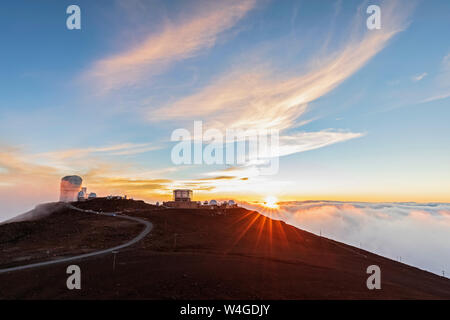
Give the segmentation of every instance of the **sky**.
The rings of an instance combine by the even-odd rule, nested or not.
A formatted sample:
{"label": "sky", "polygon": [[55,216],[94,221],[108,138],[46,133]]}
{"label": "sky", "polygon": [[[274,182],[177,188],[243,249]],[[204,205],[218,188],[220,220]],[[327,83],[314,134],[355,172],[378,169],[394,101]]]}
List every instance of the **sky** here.
{"label": "sky", "polygon": [[[61,176],[80,174],[86,187],[99,195],[122,194],[152,202],[170,199],[173,188],[193,188],[195,200],[234,199],[242,201],[261,201],[271,195],[283,201],[319,200],[385,202],[450,202],[450,108],[450,41],[446,33],[450,28],[450,2],[445,0],[415,1],[304,1],[300,0],[160,1],[127,0],[69,1],[62,0],[34,1],[17,0],[0,3],[0,221],[21,213],[41,202],[58,201]],[[177,141],[170,141],[173,131],[182,127],[193,133],[194,121],[202,121],[204,129],[223,133],[230,129],[278,130],[280,146],[275,153],[280,162],[276,174],[261,175],[256,161],[240,164],[175,164],[171,156]],[[81,10],[81,30],[69,30],[66,25],[68,5],[77,4]],[[380,5],[381,29],[369,30],[366,26],[368,4]],[[207,142],[192,137],[191,143]]]}

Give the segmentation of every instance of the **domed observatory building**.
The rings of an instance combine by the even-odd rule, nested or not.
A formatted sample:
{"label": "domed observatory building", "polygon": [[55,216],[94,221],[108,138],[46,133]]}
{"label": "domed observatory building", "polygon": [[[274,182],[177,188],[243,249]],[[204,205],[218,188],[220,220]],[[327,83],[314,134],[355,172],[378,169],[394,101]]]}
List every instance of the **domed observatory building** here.
{"label": "domed observatory building", "polygon": [[235,201],[233,200],[229,200],[227,205],[229,206],[227,207],[231,207],[233,208],[237,207],[237,205]]}
{"label": "domed observatory building", "polygon": [[84,186],[78,194],[78,199],[76,200],[80,201],[83,201],[87,199],[87,188],[85,187]]}
{"label": "domed observatory building", "polygon": [[60,201],[63,202],[68,202],[77,201],[78,195],[81,190],[82,180],[82,178],[78,176],[67,176],[63,178],[62,177],[60,188]]}

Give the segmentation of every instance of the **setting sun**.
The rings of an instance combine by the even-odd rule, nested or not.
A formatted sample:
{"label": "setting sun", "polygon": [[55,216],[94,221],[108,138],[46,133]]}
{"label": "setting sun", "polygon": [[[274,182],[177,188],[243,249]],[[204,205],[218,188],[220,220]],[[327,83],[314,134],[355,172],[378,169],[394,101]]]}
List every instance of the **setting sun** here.
{"label": "setting sun", "polygon": [[264,206],[268,207],[269,208],[276,208],[279,206],[277,205],[278,199],[274,196],[267,196],[265,199]]}

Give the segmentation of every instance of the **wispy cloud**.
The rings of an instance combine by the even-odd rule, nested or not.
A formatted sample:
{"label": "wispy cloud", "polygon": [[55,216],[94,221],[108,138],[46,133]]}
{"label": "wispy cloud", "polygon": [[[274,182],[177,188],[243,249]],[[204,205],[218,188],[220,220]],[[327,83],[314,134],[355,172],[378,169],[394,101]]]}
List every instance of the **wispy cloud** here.
{"label": "wispy cloud", "polygon": [[450,97],[450,53],[442,58],[440,69],[442,70],[436,79],[436,82],[438,89],[430,96],[420,101],[420,103],[426,103],[446,99]]}
{"label": "wispy cloud", "polygon": [[[300,126],[299,118],[303,116],[308,108],[308,104],[327,94],[359,70],[372,58],[385,47],[392,38],[407,26],[407,19],[412,8],[399,8],[400,4],[394,1],[383,4],[383,26],[381,30],[369,31],[358,37],[352,37],[339,49],[321,60],[315,58],[309,72],[289,76],[267,66],[240,66],[221,76],[211,84],[191,95],[159,108],[149,110],[149,121],[203,119],[211,127],[225,130],[232,128],[275,129],[282,131]],[[288,154],[317,148],[337,142],[359,137],[361,133],[341,132],[329,130],[309,133],[287,134],[281,137],[282,146],[280,154]],[[358,15],[354,21],[360,21],[362,15]]]}
{"label": "wispy cloud", "polygon": [[[117,153],[131,154],[140,152],[145,144],[133,144],[129,143],[104,147],[77,149],[72,149],[38,153],[28,153],[18,148],[8,147],[2,147],[0,154],[0,175],[3,181],[16,185],[22,183],[22,181],[31,181],[32,178],[38,180],[47,179],[58,180],[59,175],[74,173],[108,177],[112,175],[117,176],[119,172],[124,172],[129,166],[126,161],[122,162],[116,157],[107,160],[100,156],[109,155],[117,155]],[[155,176],[156,170],[150,172]]]}
{"label": "wispy cloud", "polygon": [[279,156],[283,156],[295,153],[307,151],[316,149],[320,148],[337,143],[346,141],[352,139],[358,138],[365,135],[362,133],[358,133],[337,131],[323,130],[325,131],[313,132],[302,132],[290,135],[282,136],[280,140],[280,146],[278,152],[274,152]]}
{"label": "wispy cloud", "polygon": [[158,149],[158,147],[154,145],[147,143],[138,144],[130,143],[122,143],[124,144],[119,144],[101,147],[76,148],[72,149],[67,149],[59,151],[54,151],[41,153],[34,155],[38,158],[41,157],[53,159],[58,160],[73,159],[77,159],[85,157],[91,154],[121,155],[125,155],[142,153]]}
{"label": "wispy cloud", "polygon": [[173,181],[169,179],[145,179],[143,180],[127,178],[107,178],[93,174],[88,175],[90,188],[93,189],[107,189],[111,192],[117,192],[121,194],[124,193],[130,195],[148,198],[157,194],[165,194],[170,197],[170,188],[173,183]]}
{"label": "wispy cloud", "polygon": [[219,35],[226,30],[232,27],[250,11],[256,5],[256,0],[230,0],[210,3],[206,2],[203,7],[198,9],[196,14],[185,19],[181,22],[174,23],[169,21],[165,24],[162,31],[152,34],[135,47],[97,61],[90,70],[86,72],[85,77],[96,83],[102,92],[138,84],[143,79],[159,73],[175,62],[195,56],[204,50],[214,46]]}
{"label": "wispy cloud", "polygon": [[444,69],[449,70],[450,70],[450,53],[446,55],[443,59],[442,64],[444,68]]}
{"label": "wispy cloud", "polygon": [[58,181],[58,170],[50,166],[34,163],[28,160],[28,157],[18,148],[6,146],[2,145],[0,151],[0,179],[3,183],[0,183],[0,221],[5,220],[34,207],[35,205],[44,201],[56,200],[56,193]]}
{"label": "wispy cloud", "polygon": [[434,101],[442,100],[446,99],[450,97],[450,92],[446,93],[438,94],[437,95],[431,96],[421,101],[420,103],[426,103]]}
{"label": "wispy cloud", "polygon": [[55,152],[29,153],[20,148],[1,145],[0,154],[0,201],[1,205],[0,212],[0,221],[1,221],[30,209],[40,203],[58,200],[60,178],[65,175],[72,174],[77,174],[83,177],[85,185],[91,190],[100,195],[106,195],[111,193],[126,194],[148,200],[164,194],[170,196],[169,187],[172,180],[160,178],[168,173],[173,172],[175,168],[165,168],[149,170],[141,169],[127,157],[111,157],[103,158],[104,154],[113,155],[118,152],[127,153],[146,148],[146,144],[136,144],[128,143],[118,145],[92,148],[63,150]]}
{"label": "wispy cloud", "polygon": [[362,67],[381,50],[385,47],[390,39],[405,28],[408,10],[396,10],[398,5],[395,1],[386,3],[383,9],[385,23],[381,30],[366,32],[360,40],[351,40],[340,50],[319,61],[314,62],[315,67],[308,73],[292,77],[281,77],[278,70],[272,70],[258,66],[249,69],[241,66],[233,71],[222,76],[213,83],[196,93],[156,110],[150,111],[152,120],[179,119],[204,117],[224,123],[226,127],[256,127],[285,129],[291,127],[297,118],[305,112],[307,104],[323,96],[332,90]]}
{"label": "wispy cloud", "polygon": [[46,177],[55,175],[58,171],[50,166],[49,166],[31,162],[26,155],[22,153],[20,149],[12,147],[2,146],[2,150],[0,152],[0,169],[1,167],[0,174],[3,182],[6,182],[10,185],[27,181],[22,179],[27,175],[32,176],[37,176]]}
{"label": "wispy cloud", "polygon": [[412,79],[415,83],[416,82],[420,81],[425,78],[428,74],[429,73],[425,72],[421,74],[419,74],[417,75],[412,77]]}

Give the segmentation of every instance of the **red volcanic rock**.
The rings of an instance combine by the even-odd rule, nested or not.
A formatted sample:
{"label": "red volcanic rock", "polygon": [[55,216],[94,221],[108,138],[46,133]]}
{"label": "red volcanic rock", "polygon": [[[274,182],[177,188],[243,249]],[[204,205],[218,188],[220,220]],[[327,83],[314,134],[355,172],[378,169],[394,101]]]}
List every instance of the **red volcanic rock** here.
{"label": "red volcanic rock", "polygon": [[[115,211],[119,209],[128,215],[143,218],[153,223],[153,231],[133,247],[118,251],[113,272],[113,255],[109,254],[71,263],[79,265],[82,271],[82,292],[66,288],[66,263],[5,274],[0,274],[0,299],[24,298],[29,299],[269,299],[450,299],[450,280],[422,270],[341,243],[317,236],[281,222],[241,208],[223,210],[191,209],[168,209],[128,200],[118,200],[114,203],[100,200],[75,204],[91,210]],[[116,218],[72,212],[55,213],[39,221],[40,225],[17,223],[14,228],[16,234],[25,233],[30,236],[9,241],[3,237],[0,244],[2,252],[7,249],[15,253],[8,256],[17,259],[26,254],[32,255],[30,249],[51,250],[57,246],[59,255],[63,255],[64,248],[71,256],[87,246],[92,251],[97,245],[103,248],[131,238],[138,234],[142,226]],[[368,290],[366,286],[368,265],[378,265],[381,269],[381,290]],[[0,269],[9,263],[1,258]],[[5,230],[9,225],[2,225],[0,229],[0,235]],[[38,239],[42,236],[45,240],[40,244]],[[53,227],[42,228],[45,224]],[[35,259],[42,260],[42,256]]]}

